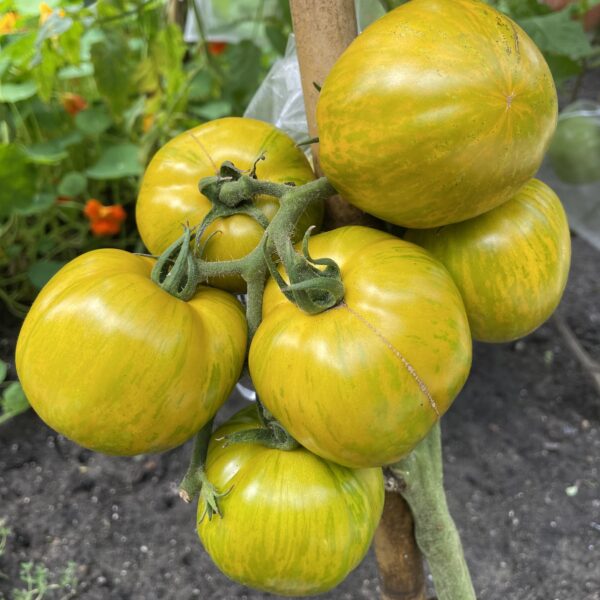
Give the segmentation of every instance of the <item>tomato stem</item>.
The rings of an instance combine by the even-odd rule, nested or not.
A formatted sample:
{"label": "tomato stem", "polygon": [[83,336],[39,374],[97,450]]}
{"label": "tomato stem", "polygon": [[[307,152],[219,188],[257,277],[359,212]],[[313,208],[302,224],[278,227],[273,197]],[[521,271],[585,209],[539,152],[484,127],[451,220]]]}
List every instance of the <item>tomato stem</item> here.
{"label": "tomato stem", "polygon": [[391,471],[406,483],[399,490],[411,509],[414,517],[416,541],[428,563],[433,577],[438,600],[476,600],[475,594],[464,555],[460,538],[454,522],[449,512],[443,485],[442,449],[439,420],[425,438],[409,455],[390,467]]}
{"label": "tomato stem", "polygon": [[184,301],[189,300],[195,293],[199,280],[198,269],[190,248],[191,232],[190,228],[186,224],[183,236],[175,242],[159,257],[152,270],[152,280],[168,293]]}
{"label": "tomato stem", "polygon": [[194,446],[189,466],[184,477],[179,486],[179,495],[185,502],[189,503],[199,494],[205,479],[204,466],[206,459],[210,437],[212,432],[213,422],[214,419],[210,419],[196,435],[194,439]]}
{"label": "tomato stem", "polygon": [[[322,201],[337,193],[325,177],[300,186],[276,183],[256,179],[254,174],[247,175],[235,168],[233,164],[226,162],[221,167],[219,176],[203,178],[199,185],[200,191],[211,200],[213,207],[200,226],[196,235],[197,244],[209,224],[217,218],[242,213],[254,217],[265,229],[265,234],[256,248],[242,259],[229,261],[211,262],[198,258],[197,265],[200,280],[237,274],[242,276],[248,286],[247,315],[251,340],[261,320],[262,298],[268,268],[276,278],[288,299],[310,314],[315,314],[334,306],[342,300],[344,291],[337,265],[330,259],[313,259],[308,253],[306,236],[302,254],[295,250],[292,240],[296,224],[311,203]],[[252,202],[258,195],[270,195],[278,198],[281,206],[269,224],[254,213],[261,213]],[[289,283],[279,276],[273,262],[272,256],[277,256],[282,263],[287,274]]]}

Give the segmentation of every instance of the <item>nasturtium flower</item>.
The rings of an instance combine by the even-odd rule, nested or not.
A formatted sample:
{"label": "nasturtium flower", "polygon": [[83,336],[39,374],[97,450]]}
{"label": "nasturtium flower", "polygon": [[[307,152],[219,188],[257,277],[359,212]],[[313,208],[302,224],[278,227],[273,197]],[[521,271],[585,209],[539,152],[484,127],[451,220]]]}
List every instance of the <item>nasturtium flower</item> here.
{"label": "nasturtium flower", "polygon": [[[55,12],[54,9],[49,6],[46,2],[42,2],[39,6],[40,17],[39,18],[39,26],[43,25],[51,15]],[[65,16],[65,12],[62,8],[55,10],[59,17],[63,18]]]}
{"label": "nasturtium flower", "polygon": [[95,236],[109,236],[117,234],[121,229],[122,224],[127,215],[123,207],[119,204],[106,206],[96,199],[89,199],[86,203],[83,213],[90,220],[90,229]]}
{"label": "nasturtium flower", "polygon": [[16,27],[16,23],[18,18],[18,14],[14,11],[10,11],[0,16],[0,35],[4,35],[12,33]]}
{"label": "nasturtium flower", "polygon": [[85,109],[88,105],[87,101],[81,96],[77,94],[73,93],[65,93],[61,95],[61,102],[66,112],[73,116]]}
{"label": "nasturtium flower", "polygon": [[224,41],[208,41],[207,44],[207,48],[209,53],[215,56],[222,54],[226,49],[228,44]]}

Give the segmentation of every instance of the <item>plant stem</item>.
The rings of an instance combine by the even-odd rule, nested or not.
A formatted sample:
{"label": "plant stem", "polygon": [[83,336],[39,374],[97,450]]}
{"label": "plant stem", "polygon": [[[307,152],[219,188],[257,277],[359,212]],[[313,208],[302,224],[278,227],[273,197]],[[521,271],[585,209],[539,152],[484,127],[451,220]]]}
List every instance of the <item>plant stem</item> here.
{"label": "plant stem", "polygon": [[213,419],[211,419],[196,435],[192,454],[189,466],[185,475],[179,486],[179,496],[186,502],[191,502],[198,494],[202,485],[204,472],[204,465],[206,458],[208,449],[208,445],[212,431]]}
{"label": "plant stem", "polygon": [[439,421],[431,430],[426,437],[409,455],[390,467],[391,471],[405,482],[406,486],[400,492],[409,505],[414,515],[416,540],[428,563],[433,577],[438,600],[476,600],[476,598],[457,529],[449,512],[443,485],[442,451]]}
{"label": "plant stem", "polygon": [[248,339],[251,341],[262,319],[262,312],[263,296],[267,273],[267,270],[263,263],[260,268],[247,279],[247,301],[246,314],[248,326]]}

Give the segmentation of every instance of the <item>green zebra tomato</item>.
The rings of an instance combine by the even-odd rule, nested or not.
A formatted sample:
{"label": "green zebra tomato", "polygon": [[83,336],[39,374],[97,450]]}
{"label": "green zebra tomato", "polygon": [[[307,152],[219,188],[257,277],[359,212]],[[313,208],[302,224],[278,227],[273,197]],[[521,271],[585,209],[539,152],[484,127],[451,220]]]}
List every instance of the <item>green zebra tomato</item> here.
{"label": "green zebra tomato", "polygon": [[19,336],[16,351],[17,371],[27,397],[35,411],[51,427],[84,447],[109,454],[124,455],[163,451],[182,444],[204,425],[225,401],[239,376],[245,356],[247,329],[241,305],[232,296],[220,290],[201,287],[190,301],[184,302],[167,293],[150,279],[153,260],[114,249],[101,249],[81,255],[62,268],[41,291],[26,318]]}
{"label": "green zebra tomato", "polygon": [[255,405],[241,411],[212,435],[207,456],[206,473],[212,484],[227,494],[219,500],[224,517],[202,518],[206,507],[201,499],[198,508],[198,533],[205,548],[218,567],[230,578],[256,589],[289,596],[301,596],[325,592],[341,582],[357,565],[367,552],[382,512],[384,496],[382,469],[349,469],[323,460],[301,447],[291,452],[271,449],[252,443],[239,443],[224,447],[222,437],[233,432],[259,427],[259,422]]}
{"label": "green zebra tomato", "polygon": [[560,200],[550,188],[539,180],[532,179],[510,201],[474,219],[436,229],[412,230],[406,233],[406,239],[426,248],[448,268],[463,296],[473,336],[477,340],[488,342],[506,342],[526,335],[543,323],[557,307],[566,284],[570,263],[570,237],[568,223]]}
{"label": "green zebra tomato", "polygon": [[[250,171],[260,156],[265,155],[256,165],[257,178],[279,183],[290,182],[301,185],[313,180],[314,174],[306,157],[291,138],[271,124],[249,118],[229,117],[208,122],[176,136],[158,151],[152,159],[143,177],[136,207],[136,221],[141,237],[152,254],[159,254],[182,235],[182,225],[188,222],[192,226],[198,225],[213,205],[197,188],[201,178],[216,175],[223,161],[232,161],[237,168]],[[241,214],[215,220],[207,229],[201,241],[207,242],[204,257],[210,261],[233,260],[245,256],[258,245],[264,230],[256,220],[248,215]],[[321,201],[314,201],[295,224],[295,234],[298,240],[310,225],[320,225],[324,213]],[[245,283],[239,275],[211,279],[211,285],[237,293],[245,292]],[[254,202],[270,221],[279,207],[277,198],[262,196]]]}
{"label": "green zebra tomato", "polygon": [[393,10],[367,28],[346,49],[324,81],[317,108],[321,168],[332,184],[347,200],[363,210],[392,223],[413,228],[426,228],[457,222],[479,215],[510,199],[537,171],[554,131],[557,117],[557,98],[552,76],[541,52],[518,25],[486,3],[473,0],[412,0]]}
{"label": "green zebra tomato", "polygon": [[286,299],[272,279],[268,283],[264,294],[263,319],[251,344],[249,356],[250,373],[261,401],[301,445],[322,457],[350,467],[380,466],[396,462],[418,443],[450,405],[464,384],[470,370],[472,342],[463,303],[457,288],[444,266],[422,249],[386,233],[364,227],[345,227],[311,237],[309,244],[310,254],[315,257],[331,257],[339,265],[345,290],[344,300],[337,306],[317,315],[308,315]]}

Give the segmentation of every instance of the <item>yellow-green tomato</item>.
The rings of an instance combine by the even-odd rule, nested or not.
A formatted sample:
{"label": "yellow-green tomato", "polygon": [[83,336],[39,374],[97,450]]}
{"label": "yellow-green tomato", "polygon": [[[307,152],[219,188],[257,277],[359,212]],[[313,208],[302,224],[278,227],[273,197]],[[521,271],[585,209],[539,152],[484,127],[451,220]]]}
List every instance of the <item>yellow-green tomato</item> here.
{"label": "yellow-green tomato", "polygon": [[436,229],[412,230],[406,233],[406,239],[422,246],[431,252],[448,268],[463,296],[473,337],[483,342],[506,342],[526,335],[543,323],[557,307],[566,284],[570,265],[570,237],[568,223],[560,200],[550,188],[539,180],[532,179],[510,201],[495,209],[468,221]]}
{"label": "yellow-green tomato", "polygon": [[271,449],[252,443],[235,444],[224,447],[223,436],[238,431],[259,427],[256,408],[252,406],[241,411],[213,434],[209,447],[206,468],[208,479],[220,492],[229,492],[219,500],[223,513],[222,517],[202,518],[206,507],[201,499],[198,508],[198,532],[203,545],[220,570],[235,581],[257,589],[288,596],[301,596],[325,592],[338,584],[357,566],[368,550],[383,509],[384,489],[381,469],[349,469],[323,460],[301,447],[291,451]]}
{"label": "yellow-green tomato", "polygon": [[122,455],[164,451],[182,444],[211,418],[228,396],[240,373],[245,355],[247,329],[244,314],[235,298],[223,291],[202,287],[190,301],[184,302],[164,291],[149,278],[154,260],[113,249],[101,249],[81,255],[62,268],[41,291],[26,318],[18,339],[16,354],[17,373],[34,411],[51,427],[84,447],[109,454]]}
{"label": "yellow-green tomato", "polygon": [[335,307],[316,315],[307,315],[285,298],[273,280],[268,282],[264,297],[263,318],[250,347],[249,360],[250,373],[260,399],[297,441],[319,456],[349,467],[381,466],[397,461],[414,447],[448,408],[464,384],[470,369],[472,344],[465,309],[458,290],[444,266],[422,249],[386,233],[364,227],[344,227],[311,237],[309,247],[311,256],[333,258],[339,266],[345,291],[344,301]]}
{"label": "yellow-green tomato", "polygon": [[[264,154],[265,159],[256,163],[256,174],[259,179],[280,183],[304,184],[314,179],[314,174],[304,154],[290,137],[270,124],[249,118],[230,117],[211,121],[180,134],[165,145],[155,154],[144,175],[136,207],[136,221],[142,239],[152,254],[160,254],[173,242],[181,236],[183,224],[198,225],[212,207],[210,201],[199,192],[198,185],[202,178],[216,175],[223,161],[231,161],[238,169],[250,171],[259,157]],[[241,258],[254,249],[260,240],[264,230],[254,218],[246,215],[236,215],[217,220],[207,228],[202,240],[210,240],[205,250],[205,260],[220,261]],[[296,224],[297,240],[310,225],[320,225],[323,215],[322,202],[313,202]],[[239,275],[212,279],[211,284],[236,293],[245,291],[245,283]],[[276,198],[261,195],[255,202],[269,220],[274,216],[279,205]]]}
{"label": "yellow-green tomato", "polygon": [[363,210],[395,224],[416,228],[434,227],[474,217],[510,199],[538,169],[556,126],[557,100],[552,75],[539,49],[519,26],[481,0],[412,0],[385,15],[360,34],[340,57],[325,80],[318,101],[317,114],[320,143],[320,164],[327,178],[346,199]]}

